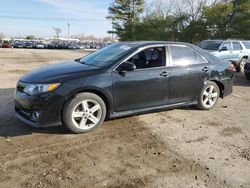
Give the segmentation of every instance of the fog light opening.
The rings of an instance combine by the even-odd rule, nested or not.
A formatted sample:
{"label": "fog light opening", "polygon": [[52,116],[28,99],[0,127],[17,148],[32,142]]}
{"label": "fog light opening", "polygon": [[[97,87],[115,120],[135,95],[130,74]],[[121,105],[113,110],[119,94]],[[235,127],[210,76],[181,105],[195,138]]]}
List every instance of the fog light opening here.
{"label": "fog light opening", "polygon": [[35,120],[38,120],[40,115],[39,112],[34,111],[32,114],[32,118]]}

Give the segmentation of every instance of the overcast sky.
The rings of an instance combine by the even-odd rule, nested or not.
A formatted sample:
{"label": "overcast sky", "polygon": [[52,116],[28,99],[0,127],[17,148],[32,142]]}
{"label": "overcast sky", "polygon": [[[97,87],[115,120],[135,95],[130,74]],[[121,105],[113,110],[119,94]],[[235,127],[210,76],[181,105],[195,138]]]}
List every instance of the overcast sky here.
{"label": "overcast sky", "polygon": [[69,22],[71,26],[71,34],[80,34],[82,33],[88,35],[92,34],[99,37],[108,36],[107,30],[111,29],[111,25],[109,21],[105,18],[108,14],[107,10],[112,0],[0,0],[0,33],[10,36],[22,36],[33,35],[41,37],[49,37],[55,35],[52,27],[57,27],[62,29],[62,35],[67,37],[67,23]]}

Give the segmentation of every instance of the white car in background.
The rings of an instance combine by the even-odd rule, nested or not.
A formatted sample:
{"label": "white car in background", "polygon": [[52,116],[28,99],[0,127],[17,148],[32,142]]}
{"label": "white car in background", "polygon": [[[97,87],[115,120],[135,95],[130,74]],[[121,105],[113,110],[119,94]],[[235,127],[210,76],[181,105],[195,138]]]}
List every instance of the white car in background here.
{"label": "white car in background", "polygon": [[[246,51],[248,51],[248,57],[250,57],[250,45],[250,41],[242,41],[243,46],[245,47]],[[247,60],[249,61],[250,58]]]}
{"label": "white car in background", "polygon": [[40,49],[44,49],[45,47],[46,46],[42,43],[37,43],[36,45],[35,43],[35,48]]}
{"label": "white car in background", "polygon": [[244,73],[244,67],[246,63],[250,56],[249,41],[239,40],[235,40],[231,39],[229,40],[206,40],[199,43],[198,46],[203,49],[222,60],[226,60],[231,61],[234,65],[237,71]]}

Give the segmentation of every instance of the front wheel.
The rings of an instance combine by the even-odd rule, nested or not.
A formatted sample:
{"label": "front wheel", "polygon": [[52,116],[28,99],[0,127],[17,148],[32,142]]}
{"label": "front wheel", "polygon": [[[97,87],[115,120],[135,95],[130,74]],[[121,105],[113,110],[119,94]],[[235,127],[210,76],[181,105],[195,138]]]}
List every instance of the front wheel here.
{"label": "front wheel", "polygon": [[104,101],[98,96],[92,93],[80,93],[75,96],[69,101],[65,104],[62,115],[62,119],[63,123],[68,129],[74,133],[83,133],[90,132],[94,130],[98,127],[102,125],[106,116],[106,107]]}
{"label": "front wheel", "polygon": [[202,110],[209,110],[213,108],[216,104],[218,100],[220,95],[220,91],[216,83],[214,82],[208,81],[204,86],[199,96],[198,101],[197,107]]}
{"label": "front wheel", "polygon": [[239,64],[238,66],[239,66],[238,70],[240,71],[238,72],[244,73],[244,68],[246,63],[246,59],[244,58],[243,57]]}

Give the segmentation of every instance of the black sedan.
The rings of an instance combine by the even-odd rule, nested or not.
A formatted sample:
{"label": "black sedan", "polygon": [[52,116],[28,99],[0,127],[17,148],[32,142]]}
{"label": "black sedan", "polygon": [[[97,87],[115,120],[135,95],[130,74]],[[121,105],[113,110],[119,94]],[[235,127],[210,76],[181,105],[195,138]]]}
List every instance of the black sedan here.
{"label": "black sedan", "polygon": [[220,97],[222,98],[232,93],[234,66],[227,62],[222,61],[193,45],[184,43],[164,42],[124,42],[111,45],[74,61],[49,66],[32,72],[24,76],[18,81],[15,96],[15,108],[17,117],[28,124],[37,127],[44,127],[60,125],[64,125],[74,133],[80,133],[89,132],[95,129],[101,125],[105,119],[109,119],[148,112],[164,109],[192,105],[196,105],[199,109],[208,110],[214,107]]}

